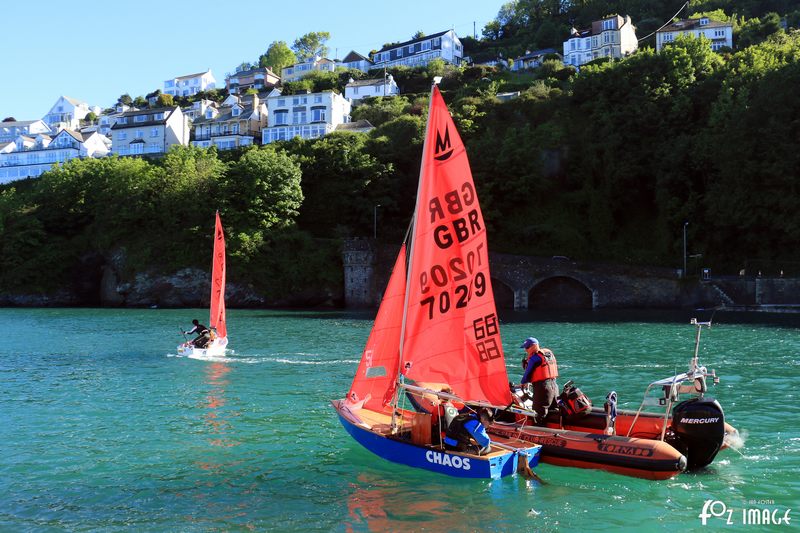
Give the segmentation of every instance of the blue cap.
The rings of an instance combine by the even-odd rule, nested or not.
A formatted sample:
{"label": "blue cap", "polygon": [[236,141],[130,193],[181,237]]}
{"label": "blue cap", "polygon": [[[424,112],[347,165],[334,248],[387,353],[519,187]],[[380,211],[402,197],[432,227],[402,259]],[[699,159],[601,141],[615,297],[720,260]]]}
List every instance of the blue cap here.
{"label": "blue cap", "polygon": [[535,344],[539,345],[539,341],[535,338],[533,337],[529,337],[522,343],[521,348],[526,349]]}

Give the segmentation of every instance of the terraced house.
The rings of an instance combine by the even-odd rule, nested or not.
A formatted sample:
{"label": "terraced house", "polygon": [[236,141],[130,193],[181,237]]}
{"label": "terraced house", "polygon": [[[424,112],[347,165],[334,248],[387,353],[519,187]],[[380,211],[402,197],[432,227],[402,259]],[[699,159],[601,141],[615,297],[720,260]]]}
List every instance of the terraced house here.
{"label": "terraced house", "polygon": [[268,120],[268,126],[262,130],[262,142],[265,144],[280,140],[288,140],[297,136],[307,139],[320,137],[335,130],[338,125],[349,123],[351,105],[349,101],[340,94],[330,91],[315,93],[305,93],[290,95],[283,95],[280,90],[276,89],[267,96]]}
{"label": "terraced house", "polygon": [[400,43],[385,46],[380,50],[373,54],[372,59],[376,68],[390,67],[402,65],[411,67],[426,66],[431,60],[439,58],[454,65],[460,65],[463,57],[463,46],[453,30],[446,31]]}
{"label": "terraced house", "polygon": [[579,30],[572,28],[569,37],[563,44],[563,62],[567,65],[579,66],[599,58],[622,58],[634,52],[639,48],[634,26],[629,16],[612,15],[592,23],[590,28]]}
{"label": "terraced house", "polygon": [[219,109],[215,107],[208,107],[203,116],[195,119],[193,123],[193,129],[194,139],[191,145],[205,148],[215,146],[222,150],[231,149],[251,145],[256,141],[261,142],[261,129],[267,125],[267,107],[256,94],[240,96],[231,95],[224,101]]}
{"label": "terraced house", "polygon": [[53,167],[75,158],[96,157],[102,157],[108,154],[110,150],[110,139],[96,132],[82,133],[71,130],[63,129],[52,136],[40,133],[33,136],[21,135],[11,143],[0,143],[0,183],[5,183],[19,179],[39,176]]}
{"label": "terraced house", "polygon": [[189,129],[188,122],[179,106],[171,107],[133,111],[122,113],[111,128],[112,136],[112,152],[121,156],[166,153],[172,145],[189,145]]}

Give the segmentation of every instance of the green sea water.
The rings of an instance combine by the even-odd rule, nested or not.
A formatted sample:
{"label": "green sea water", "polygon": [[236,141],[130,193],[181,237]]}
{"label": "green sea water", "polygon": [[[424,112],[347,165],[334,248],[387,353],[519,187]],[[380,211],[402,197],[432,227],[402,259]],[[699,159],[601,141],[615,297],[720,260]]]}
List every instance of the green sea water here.
{"label": "green sea water", "polygon": [[[727,419],[745,436],[742,450],[724,450],[710,467],[665,481],[648,481],[597,471],[541,465],[537,469],[546,486],[515,477],[494,481],[466,481],[395,465],[369,454],[346,434],[328,402],[347,392],[372,323],[372,313],[231,310],[228,315],[231,356],[214,361],[176,356],[180,327],[188,328],[192,318],[206,319],[203,310],[0,309],[5,335],[0,347],[0,531],[614,531],[797,530],[800,519],[800,333],[795,317],[718,315],[711,330],[703,333],[699,358],[722,378],[711,392],[722,403]],[[562,382],[571,378],[599,406],[610,389],[618,391],[621,408],[636,408],[647,383],[685,369],[693,351],[695,330],[687,323],[692,315],[706,321],[708,313],[641,314],[544,315],[506,313],[501,328],[509,373],[519,379],[520,342],[531,334],[557,353]],[[789,526],[743,523],[742,509],[775,510],[792,520]],[[700,521],[705,501],[718,501],[733,513]]]}

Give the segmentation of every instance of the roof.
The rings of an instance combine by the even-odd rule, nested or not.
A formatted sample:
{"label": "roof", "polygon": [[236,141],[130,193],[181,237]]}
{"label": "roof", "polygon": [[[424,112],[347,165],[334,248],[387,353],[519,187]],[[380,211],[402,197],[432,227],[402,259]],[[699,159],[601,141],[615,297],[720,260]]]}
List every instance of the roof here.
{"label": "roof", "polygon": [[160,125],[165,124],[170,117],[172,113],[179,109],[176,105],[175,107],[171,107],[151,109],[147,110],[127,111],[119,115],[120,118],[125,117],[132,117],[140,115],[154,115],[157,113],[164,113],[164,118],[159,120],[150,119],[144,122],[136,122],[125,124],[121,124],[119,120],[111,127],[112,130],[116,130],[154,125]]}
{"label": "roof", "polygon": [[732,27],[732,23],[715,21],[710,19],[709,18],[707,23],[703,25],[700,24],[701,17],[694,19],[683,19],[666,26],[656,32],[661,33],[675,31],[683,31],[704,28],[709,28]]}
{"label": "roof", "polygon": [[355,122],[345,123],[337,125],[335,129],[337,131],[354,131],[358,132],[360,131],[365,132],[371,130],[375,128],[368,120],[363,119]]}
{"label": "roof", "polygon": [[80,133],[67,129],[63,129],[52,137],[55,138],[62,134],[68,135],[77,141],[82,143],[89,135],[85,137]]}
{"label": "roof", "polygon": [[24,127],[39,121],[41,120],[29,120],[27,121],[16,121],[0,122],[0,127]]}
{"label": "roof", "polygon": [[380,86],[384,84],[384,81],[389,82],[389,80],[385,80],[382,78],[378,78],[376,79],[367,79],[350,81],[346,86],[347,87],[375,86]]}
{"label": "roof", "polygon": [[228,75],[226,79],[237,77],[244,77],[253,75],[256,73],[267,73],[271,75],[279,78],[279,76],[272,71],[269,67],[256,67],[236,72]]}
{"label": "roof", "polygon": [[222,108],[218,114],[211,118],[206,118],[205,115],[199,117],[192,122],[195,125],[206,123],[211,123],[224,122],[229,120],[233,120],[237,121],[242,120],[248,120],[254,111],[253,109],[252,102],[248,105],[243,106],[240,104],[236,104],[240,107],[244,107],[242,111],[238,116],[233,116],[232,112],[233,106]]}
{"label": "roof", "polygon": [[70,97],[65,96],[61,96],[70,103],[76,106],[83,104],[87,103]]}
{"label": "roof", "polygon": [[452,30],[447,30],[441,32],[415,39],[410,40],[405,42],[388,45],[380,49],[377,53],[383,52],[389,50],[393,50],[393,49],[414,44],[435,38],[446,34]]}
{"label": "roof", "polygon": [[362,55],[354,51],[350,51],[341,61],[343,63],[366,61],[372,64],[372,62],[369,58]]}
{"label": "roof", "polygon": [[537,50],[533,52],[528,52],[525,54],[515,59],[522,60],[529,59],[549,54],[559,54],[556,50],[552,48],[547,48],[545,49]]}
{"label": "roof", "polygon": [[210,69],[206,70],[208,71],[188,75],[180,76],[179,76],[173,79],[181,80],[179,79],[186,79],[204,76],[205,74],[210,73]]}

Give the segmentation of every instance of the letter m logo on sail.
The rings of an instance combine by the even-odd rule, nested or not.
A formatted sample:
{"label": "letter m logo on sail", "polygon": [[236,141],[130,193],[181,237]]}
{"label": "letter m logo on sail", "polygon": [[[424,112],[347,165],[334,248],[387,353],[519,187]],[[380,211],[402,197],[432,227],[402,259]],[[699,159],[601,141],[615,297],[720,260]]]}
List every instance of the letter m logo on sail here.
{"label": "letter m logo on sail", "polygon": [[448,159],[452,155],[453,151],[450,140],[448,127],[446,125],[444,135],[442,138],[441,132],[437,130],[436,135],[435,154],[434,159],[441,161]]}

